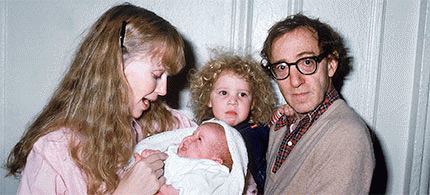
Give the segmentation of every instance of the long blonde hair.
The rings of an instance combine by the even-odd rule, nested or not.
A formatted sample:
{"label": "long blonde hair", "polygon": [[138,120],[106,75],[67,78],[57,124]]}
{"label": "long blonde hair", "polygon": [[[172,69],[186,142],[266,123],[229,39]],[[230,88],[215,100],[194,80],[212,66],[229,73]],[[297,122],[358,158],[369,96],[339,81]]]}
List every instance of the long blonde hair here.
{"label": "long blonde hair", "polygon": [[210,100],[210,94],[213,90],[213,86],[223,71],[231,71],[244,78],[250,86],[252,93],[253,101],[253,105],[249,115],[249,121],[252,122],[268,123],[270,119],[276,100],[274,96],[273,88],[270,79],[259,64],[249,56],[243,57],[232,54],[232,52],[214,50],[216,57],[207,62],[200,70],[192,75],[190,83],[191,97],[191,106],[194,112],[195,119],[197,123],[201,123],[203,121],[214,117],[212,109],[208,107],[208,103]]}
{"label": "long blonde hair", "polygon": [[138,121],[140,123],[144,137],[151,136],[158,133],[163,132],[170,130],[177,129],[180,127],[180,122],[178,118],[172,114],[172,113],[167,107],[167,103],[159,98],[157,101],[151,103],[150,109],[146,111]]}
{"label": "long blonde hair", "polygon": [[148,10],[126,3],[111,8],[98,19],[89,30],[79,47],[66,74],[49,101],[42,111],[28,128],[21,139],[14,147],[9,155],[7,162],[8,176],[20,174],[25,166],[27,157],[32,149],[34,144],[40,137],[64,127],[68,128],[71,135],[69,145],[69,152],[73,160],[86,176],[88,194],[101,194],[113,192],[119,183],[118,171],[125,167],[132,153],[135,142],[130,113],[128,94],[130,90],[123,71],[123,65],[126,61],[143,55],[147,57],[162,56],[162,64],[170,74],[175,74],[181,70],[185,63],[182,38],[175,28],[170,23]]}

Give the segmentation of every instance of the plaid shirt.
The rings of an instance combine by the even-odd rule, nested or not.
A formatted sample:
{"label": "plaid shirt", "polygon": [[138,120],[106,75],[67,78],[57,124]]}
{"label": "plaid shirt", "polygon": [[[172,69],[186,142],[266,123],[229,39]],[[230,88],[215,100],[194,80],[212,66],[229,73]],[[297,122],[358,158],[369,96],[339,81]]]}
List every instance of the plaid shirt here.
{"label": "plaid shirt", "polygon": [[[272,172],[276,173],[277,171],[285,161],[285,160],[294,147],[306,132],[313,123],[326,111],[335,100],[339,99],[339,93],[334,89],[333,89],[326,93],[324,101],[320,104],[311,112],[307,113],[305,117],[300,120],[294,130],[290,131],[286,131],[278,151],[275,162],[272,168]],[[291,125],[294,124],[297,118],[293,116],[287,116],[283,115],[275,122],[274,127],[275,132],[282,127],[287,126],[287,128],[291,128]]]}

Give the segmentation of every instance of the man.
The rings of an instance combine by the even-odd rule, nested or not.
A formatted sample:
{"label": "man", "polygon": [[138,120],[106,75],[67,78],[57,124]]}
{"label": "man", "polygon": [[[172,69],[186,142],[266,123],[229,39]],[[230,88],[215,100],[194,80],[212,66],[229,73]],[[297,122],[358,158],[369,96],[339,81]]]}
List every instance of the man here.
{"label": "man", "polygon": [[265,187],[265,194],[368,194],[375,162],[371,138],[365,122],[340,98],[338,91],[344,77],[350,69],[349,64],[350,60],[342,39],[332,28],[316,19],[311,19],[301,14],[297,14],[277,23],[270,29],[261,54],[263,58],[263,65],[276,81],[284,98],[293,111],[293,116],[282,116],[271,128],[267,156],[267,177]]}

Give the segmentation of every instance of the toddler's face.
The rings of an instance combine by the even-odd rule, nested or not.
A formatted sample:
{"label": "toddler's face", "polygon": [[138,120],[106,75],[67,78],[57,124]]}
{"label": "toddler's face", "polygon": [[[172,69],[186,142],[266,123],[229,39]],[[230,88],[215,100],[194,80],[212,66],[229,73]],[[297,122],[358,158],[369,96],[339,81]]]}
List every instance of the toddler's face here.
{"label": "toddler's face", "polygon": [[217,143],[221,140],[226,140],[225,133],[215,128],[209,124],[204,124],[199,126],[195,132],[191,135],[184,138],[180,144],[178,150],[178,156],[188,158],[209,159],[213,159],[218,157],[214,155],[217,153],[213,151],[217,149]]}
{"label": "toddler's face", "polygon": [[250,91],[250,87],[247,81],[242,77],[231,71],[226,71],[221,73],[221,74],[217,80],[214,84],[213,89],[210,95],[210,99],[208,105],[213,111],[213,113],[216,119],[221,120],[227,123],[232,126],[235,126],[247,119],[251,109],[252,105],[252,92]]}

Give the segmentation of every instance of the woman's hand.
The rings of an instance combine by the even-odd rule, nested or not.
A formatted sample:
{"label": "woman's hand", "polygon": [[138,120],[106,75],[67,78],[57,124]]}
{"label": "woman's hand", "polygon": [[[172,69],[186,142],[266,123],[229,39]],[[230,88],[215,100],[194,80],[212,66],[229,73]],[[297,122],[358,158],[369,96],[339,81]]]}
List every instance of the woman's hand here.
{"label": "woman's hand", "polygon": [[179,195],[180,191],[176,189],[171,185],[168,185],[164,184],[157,193],[156,195]]}
{"label": "woman's hand", "polygon": [[142,151],[141,154],[135,153],[134,155],[135,161],[138,161],[151,155],[155,153],[157,153],[161,151],[157,150],[146,149]]}
{"label": "woman's hand", "polygon": [[156,193],[165,182],[164,171],[163,169],[164,165],[163,161],[167,158],[167,154],[160,152],[156,152],[144,158],[136,158],[136,162],[128,169],[126,171],[123,178],[120,182],[114,194],[116,195],[123,194],[145,194],[152,195]]}

